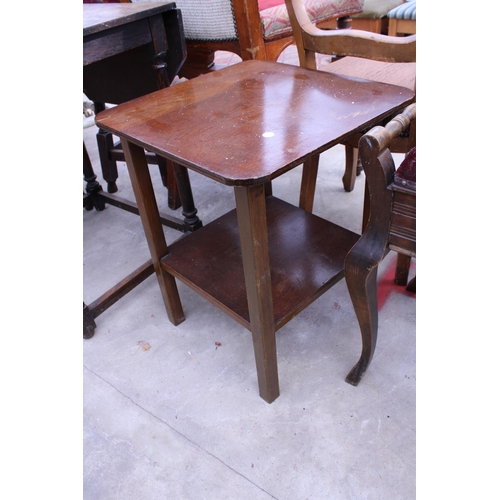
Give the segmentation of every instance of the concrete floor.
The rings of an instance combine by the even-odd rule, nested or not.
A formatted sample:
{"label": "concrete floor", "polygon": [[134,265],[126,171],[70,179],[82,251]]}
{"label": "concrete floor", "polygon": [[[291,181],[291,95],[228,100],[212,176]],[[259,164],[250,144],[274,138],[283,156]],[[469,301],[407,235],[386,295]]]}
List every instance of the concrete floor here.
{"label": "concrete floor", "polygon": [[[251,334],[187,287],[178,284],[187,320],[176,327],[169,323],[154,275],[98,317],[94,338],[83,341],[84,423],[84,500],[227,499],[334,500],[409,500],[416,498],[415,297],[391,283],[395,254],[390,253],[379,270],[381,292],[379,338],[375,357],[358,388],[343,380],[359,356],[361,345],[359,327],[343,280],[276,333],[281,396],[270,405],[259,398]],[[150,257],[139,217],[109,205],[103,212],[83,210],[84,301],[90,303]],[[362,173],[352,194],[342,189],[344,148],[336,147],[322,155],[314,213],[355,231],[360,232],[364,181]],[[193,173],[191,178],[196,206],[205,225],[235,206],[232,190]],[[274,195],[297,204],[300,167],[273,182]],[[96,127],[84,129],[84,138],[97,174],[101,179],[95,137]],[[160,210],[168,212],[166,195],[155,166],[151,168]],[[133,199],[125,164],[120,164],[119,196]],[[165,227],[167,243],[181,236],[177,231]]]}

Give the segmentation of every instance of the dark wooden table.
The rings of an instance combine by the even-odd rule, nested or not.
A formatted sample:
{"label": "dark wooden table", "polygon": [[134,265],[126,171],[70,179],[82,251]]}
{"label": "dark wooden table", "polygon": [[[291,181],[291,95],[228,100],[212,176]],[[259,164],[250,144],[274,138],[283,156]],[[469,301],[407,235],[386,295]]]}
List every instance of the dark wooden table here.
{"label": "dark wooden table", "polygon": [[[305,164],[301,190],[308,189],[316,173],[308,167],[308,159],[332,147],[354,132],[361,131],[396,113],[415,97],[411,90],[385,84],[351,79],[283,64],[256,60],[244,62],[160,91],[101,113],[95,118],[99,126],[121,137],[129,171],[151,254],[170,321],[176,325],[185,320],[176,284],[178,278],[252,332],[260,395],[269,403],[279,396],[275,333],[344,276],[344,257],[358,239],[359,235],[272,196],[272,180],[300,164]],[[163,233],[145,156],[144,147],[219,182],[234,187],[236,209],[167,247]]]}
{"label": "dark wooden table", "polygon": [[[186,48],[181,14],[174,1],[163,2],[87,4],[83,4],[83,91],[95,105],[96,112],[103,110],[106,103],[119,104],[170,85],[186,59]],[[118,173],[116,162],[125,160],[120,144],[114,144],[111,134],[102,130],[96,135],[103,177],[107,184],[108,193],[116,193]],[[181,204],[172,167],[156,155],[148,154],[148,163],[159,164],[163,182],[168,191],[170,209],[177,209]],[[104,202],[138,213],[135,204],[114,196],[108,196],[95,186],[87,186],[87,190],[94,199],[92,204],[100,209]],[[165,215],[165,224],[182,230],[183,221]],[[85,175],[88,183],[92,181],[89,169]]]}
{"label": "dark wooden table", "polygon": [[[187,57],[181,14],[174,1],[126,4],[83,4],[83,91],[95,103],[96,111],[103,110],[105,103],[118,104],[169,86]],[[100,129],[97,136],[100,160],[104,178],[108,184],[108,192],[104,192],[95,174],[84,144],[83,151],[83,165],[84,179],[87,183],[84,205],[87,209],[103,210],[106,203],[135,214],[139,214],[136,202],[114,195],[118,175],[116,161],[125,161],[120,143],[114,144],[112,134]],[[192,198],[191,191],[187,177],[181,187],[177,185],[173,171],[175,166],[163,158],[147,152],[148,163],[159,164],[164,184],[168,190],[170,208],[176,209],[182,204],[184,221],[167,214],[161,214],[161,223],[184,232],[192,231],[201,226]],[[96,326],[94,319],[155,271],[150,260],[119,282],[111,289],[83,309],[83,334],[86,339],[92,337]]]}
{"label": "dark wooden table", "polygon": [[186,47],[181,14],[174,1],[158,2],[93,4],[83,4],[83,72],[84,91],[90,99],[102,103],[121,103],[170,85],[184,63],[186,56]]}

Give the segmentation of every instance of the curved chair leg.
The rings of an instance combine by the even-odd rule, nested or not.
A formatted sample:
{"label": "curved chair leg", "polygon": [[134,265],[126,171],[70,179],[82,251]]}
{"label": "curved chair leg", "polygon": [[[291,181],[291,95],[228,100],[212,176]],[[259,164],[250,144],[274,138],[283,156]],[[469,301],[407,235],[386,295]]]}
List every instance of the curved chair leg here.
{"label": "curved chair leg", "polygon": [[416,294],[416,276],[412,279],[411,279],[406,288],[407,291]]}
{"label": "curved chair leg", "polygon": [[352,252],[346,257],[345,266],[345,279],[353,305],[360,327],[362,339],[362,350],[361,357],[344,380],[352,385],[357,386],[370,363],[374,353],[376,345],[378,330],[377,274],[378,262],[362,262],[357,254]]}

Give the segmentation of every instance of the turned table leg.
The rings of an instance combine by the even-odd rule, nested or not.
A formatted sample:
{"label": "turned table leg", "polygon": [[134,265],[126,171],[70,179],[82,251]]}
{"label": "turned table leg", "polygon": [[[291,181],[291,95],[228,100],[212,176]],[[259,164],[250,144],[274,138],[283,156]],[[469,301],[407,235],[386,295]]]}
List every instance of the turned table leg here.
{"label": "turned table leg", "polygon": [[189,175],[189,173],[186,168],[172,161],[172,164],[180,199],[182,206],[182,213],[184,217],[184,224],[192,231],[199,229],[203,225],[197,214],[197,210],[194,203]]}
{"label": "turned table leg", "polygon": [[241,243],[245,281],[256,364],[260,396],[269,404],[279,396],[279,391],[274,314],[273,309],[266,212],[266,189],[264,184],[250,187],[235,187],[236,206]]}
{"label": "turned table leg", "polygon": [[84,197],[84,205],[87,210],[91,210],[94,208],[99,211],[105,210],[105,203],[99,198],[98,194],[102,191],[102,188],[98,181],[93,169],[88,152],[84,142],[83,144],[83,173],[86,184],[86,200]]}

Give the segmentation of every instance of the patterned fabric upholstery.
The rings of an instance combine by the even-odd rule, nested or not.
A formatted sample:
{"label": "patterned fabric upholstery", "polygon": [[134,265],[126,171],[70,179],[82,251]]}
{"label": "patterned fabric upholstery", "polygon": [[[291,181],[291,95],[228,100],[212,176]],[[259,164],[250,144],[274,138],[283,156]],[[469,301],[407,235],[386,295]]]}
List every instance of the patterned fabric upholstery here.
{"label": "patterned fabric upholstery", "polygon": [[402,4],[405,0],[365,0],[364,5],[363,12],[352,16],[353,18],[372,19],[380,19],[386,16],[389,11],[394,8]]}
{"label": "patterned fabric upholstery", "polygon": [[285,0],[258,0],[258,4],[259,8],[260,11],[283,4]]}
{"label": "patterned fabric upholstery", "polygon": [[[187,40],[208,41],[226,41],[238,39],[235,19],[231,0],[175,0],[177,6],[182,12],[185,36]],[[363,9],[364,0],[304,0],[307,11],[312,21],[316,23],[335,17],[346,16]],[[283,0],[259,0],[259,5],[264,7],[270,5],[275,5],[260,11],[263,36],[266,40],[284,34],[292,32],[287,10]],[[152,0],[130,0],[134,2],[143,2]]]}
{"label": "patterned fabric upholstery", "polygon": [[395,8],[388,12],[387,17],[396,19],[415,20],[416,22],[416,0],[412,0],[405,3]]}
{"label": "patterned fabric upholstery", "polygon": [[[316,23],[337,17],[347,16],[363,9],[364,0],[303,0],[308,14],[311,20]],[[291,31],[291,27],[286,5],[284,4],[264,10],[260,12],[261,21],[263,30],[263,36],[265,40],[271,39],[278,36]]]}

